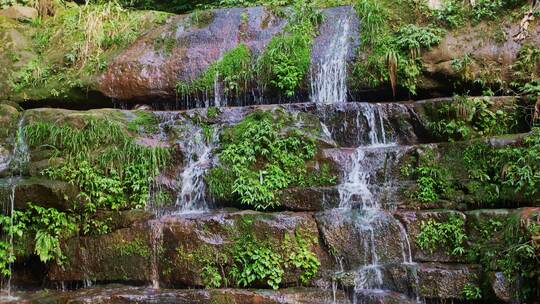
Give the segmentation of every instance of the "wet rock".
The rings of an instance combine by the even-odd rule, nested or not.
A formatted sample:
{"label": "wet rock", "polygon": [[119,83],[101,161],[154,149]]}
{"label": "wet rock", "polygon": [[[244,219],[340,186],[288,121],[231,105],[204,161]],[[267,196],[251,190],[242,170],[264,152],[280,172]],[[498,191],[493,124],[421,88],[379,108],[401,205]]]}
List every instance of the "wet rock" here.
{"label": "wet rock", "polygon": [[[479,79],[487,78],[483,75],[493,75],[488,77],[496,77],[496,81],[509,83],[513,78],[512,66],[522,45],[529,44],[540,48],[540,27],[530,29],[530,37],[524,41],[517,42],[513,39],[513,35],[519,32],[519,22],[508,23],[502,28],[504,40],[498,42],[491,23],[486,22],[467,28],[461,28],[448,33],[439,45],[426,52],[422,57],[428,80],[422,86],[427,90],[429,85],[433,89],[439,89],[449,85],[447,79],[459,79],[463,76],[460,71],[454,68],[453,60],[459,60],[467,56],[470,60],[470,74],[468,78],[472,81]],[[485,81],[495,81],[489,78]]]}
{"label": "wet rock", "polygon": [[428,250],[422,250],[416,242],[417,237],[421,231],[422,222],[426,222],[430,220],[441,222],[447,221],[450,216],[456,216],[465,219],[465,214],[452,210],[433,210],[429,211],[397,211],[395,215],[405,226],[410,242],[414,261],[423,262],[449,262],[464,261],[466,257],[450,254],[448,253],[448,249],[443,246],[439,246],[431,252]]}
{"label": "wet rock", "polygon": [[51,180],[44,178],[33,177],[23,179],[17,182],[15,190],[15,209],[26,209],[28,203],[32,203],[36,205],[48,208],[55,208],[59,210],[64,211],[71,209],[76,201],[79,191],[77,187],[69,183],[61,181]]}
{"label": "wet rock", "polygon": [[1,145],[0,146],[0,177],[7,175],[8,167],[9,169],[10,157],[10,151],[7,150],[7,148]]}
{"label": "wet rock", "polygon": [[502,272],[498,272],[494,273],[490,273],[488,275],[492,290],[498,299],[506,303],[510,303],[513,299],[513,292],[511,283],[507,280]]}
{"label": "wet rock", "polygon": [[[127,100],[139,99],[143,100],[154,97],[175,99],[175,86],[178,81],[191,81],[199,75],[212,63],[218,60],[225,51],[233,49],[241,43],[246,44],[253,53],[260,53],[273,36],[280,32],[285,23],[283,19],[278,18],[270,11],[262,7],[221,9],[205,12],[206,22],[200,25],[192,21],[193,16],[178,16],[169,21],[166,25],[156,29],[138,41],[109,64],[107,70],[102,76],[100,82],[100,90],[110,97]],[[158,39],[171,39],[174,43],[174,48],[167,54],[155,46]]]}
{"label": "wet rock", "polygon": [[378,130],[374,130],[380,143],[390,143],[397,142],[403,144],[409,144],[418,142],[418,137],[415,130],[416,119],[407,105],[395,103],[387,104],[351,103],[337,103],[339,104],[323,105],[319,106],[320,110],[325,115],[322,115],[322,120],[334,140],[342,147],[357,147],[361,145],[369,145],[371,142],[372,126],[377,126]]}
{"label": "wet rock", "polygon": [[4,103],[0,103],[0,124],[3,128],[0,128],[0,144],[6,144],[8,139],[14,132],[16,128],[17,122],[18,116],[19,118],[19,113],[18,109],[11,105]]}
{"label": "wet rock", "polygon": [[[380,265],[391,263],[402,263],[406,257],[408,249],[406,243],[405,236],[402,232],[400,224],[391,214],[382,211],[366,210],[356,210],[336,209],[317,214],[316,218],[323,240],[334,256],[343,263],[345,270],[355,270],[365,265],[369,265],[376,262]],[[373,261],[374,254],[378,257],[378,261]]]}
{"label": "wet rock", "polygon": [[245,290],[235,289],[203,290],[176,290],[115,286],[105,286],[103,287],[95,287],[75,291],[61,292],[52,291],[31,293],[31,292],[17,294],[18,299],[11,302],[9,301],[3,303],[12,303],[37,304],[41,303],[60,304],[92,303],[97,304],[154,304],[158,303],[167,304],[196,304],[219,303],[252,304],[344,304],[350,303],[343,292],[338,290],[336,294],[336,301],[333,302],[332,291],[306,288],[292,289],[284,289],[277,291]]}
{"label": "wet rock", "polygon": [[463,299],[463,289],[468,283],[478,287],[478,280],[480,276],[480,268],[474,265],[454,264],[423,263],[418,265],[419,295],[424,298],[433,299]]}
{"label": "wet rock", "polygon": [[11,7],[1,10],[0,11],[0,16],[18,20],[23,21],[34,19],[38,17],[38,11],[34,8],[30,7],[16,6],[11,6]]}
{"label": "wet rock", "polygon": [[372,304],[412,304],[417,303],[416,301],[403,294],[391,291],[381,290],[362,290],[354,293],[353,297],[355,297],[355,303]]}
{"label": "wet rock", "polygon": [[[159,282],[161,286],[178,287],[204,287],[205,279],[203,268],[224,255],[227,259],[222,266],[227,270],[231,261],[230,250],[235,239],[249,233],[253,234],[260,244],[269,244],[276,253],[283,253],[281,246],[286,234],[293,238],[296,232],[314,238],[315,243],[311,248],[322,263],[316,281],[326,276],[333,267],[333,261],[324,250],[318,239],[318,231],[314,218],[308,213],[275,213],[269,214],[245,211],[243,212],[228,212],[209,214],[197,214],[182,216],[166,216],[158,220],[145,221],[145,213],[136,216],[131,220],[132,226],[103,236],[73,238],[64,244],[64,252],[68,261],[64,266],[53,265],[47,279],[54,282],[62,281],[73,282],[88,280],[103,282],[127,282],[142,283]],[[297,285],[299,272],[293,269],[286,269],[282,284],[286,286]]]}
{"label": "wet rock", "polygon": [[[220,255],[231,256],[230,250],[235,238],[250,234],[254,235],[259,242],[270,244],[276,252],[283,252],[280,247],[286,234],[290,235],[296,231],[302,233],[307,237],[318,237],[318,232],[316,224],[312,216],[308,213],[277,213],[267,214],[248,211],[243,212],[221,213],[206,215],[198,215],[179,217],[169,217],[162,220],[161,226],[164,253],[159,265],[162,275],[160,279],[165,286],[204,286],[204,278],[200,271],[205,265],[205,259],[217,260]],[[318,239],[311,248],[318,257],[322,265],[318,277],[326,276],[326,271],[332,268],[333,260],[327,255]],[[286,271],[282,284],[286,286],[298,284],[298,273],[292,269]]]}
{"label": "wet rock", "polygon": [[321,211],[337,207],[339,204],[339,194],[336,187],[322,187],[320,188],[296,188],[283,190],[280,194],[279,200],[283,207],[288,210],[297,211]]}
{"label": "wet rock", "polygon": [[47,275],[49,282],[81,282],[85,280],[104,282],[123,282],[137,284],[145,284],[151,281],[152,245],[146,224],[140,224],[129,228],[121,229],[105,235],[92,237],[75,237],[65,242],[62,246],[66,260],[62,266],[56,264],[52,264]]}

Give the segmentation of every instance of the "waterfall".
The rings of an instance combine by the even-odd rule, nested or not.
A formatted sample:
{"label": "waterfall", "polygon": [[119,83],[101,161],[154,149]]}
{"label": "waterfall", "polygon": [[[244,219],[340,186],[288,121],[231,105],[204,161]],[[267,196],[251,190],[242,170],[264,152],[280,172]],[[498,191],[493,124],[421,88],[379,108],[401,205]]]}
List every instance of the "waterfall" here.
{"label": "waterfall", "polygon": [[151,270],[150,274],[151,288],[156,289],[160,289],[159,275],[160,251],[162,250],[163,240],[163,224],[159,219],[151,221],[149,224],[151,241],[151,258],[150,262]]}
{"label": "waterfall", "polygon": [[311,101],[320,104],[338,103],[347,101],[347,87],[346,83],[347,77],[347,56],[349,49],[349,34],[351,27],[351,21],[349,16],[344,17],[335,24],[332,40],[323,52],[317,62],[312,63],[311,74]]}
{"label": "waterfall", "polygon": [[[17,182],[21,177],[25,168],[29,161],[28,147],[25,140],[24,127],[24,118],[22,114],[18,122],[17,129],[14,139],[12,154],[9,162],[9,166],[11,173],[8,183],[8,191],[7,200],[2,200],[2,211],[4,216],[10,216],[10,226],[13,226],[15,201],[15,193]],[[17,298],[11,296],[11,292],[12,288],[11,283],[11,275],[7,277],[6,282],[2,282],[2,294],[7,295],[0,298],[3,300],[16,300]],[[12,230],[5,235],[2,236],[2,240],[9,244],[10,256],[14,255],[13,248],[13,242],[14,240]],[[8,267],[10,272],[12,271],[12,264],[10,263]]]}
{"label": "waterfall", "polygon": [[[214,105],[215,107],[219,107],[224,106],[220,103],[222,103],[222,86],[219,80],[219,72],[217,72],[214,78]],[[205,106],[208,107],[208,106],[209,105]]]}
{"label": "waterfall", "polygon": [[[357,123],[365,120],[365,125],[356,127],[360,130],[366,129],[368,140],[367,145],[361,145],[351,154],[345,166],[345,173],[341,183],[338,187],[340,198],[339,208],[342,214],[358,214],[352,220],[354,227],[360,240],[360,246],[359,251],[364,253],[363,265],[356,265],[354,280],[354,303],[365,298],[369,294],[382,292],[389,288],[384,277],[384,270],[387,265],[396,264],[409,266],[414,265],[412,258],[409,240],[404,227],[389,211],[385,210],[381,203],[382,189],[387,183],[388,157],[393,154],[398,155],[402,153],[403,148],[398,146],[386,136],[384,104],[360,104],[361,114],[364,119],[357,119]],[[394,239],[399,242],[401,253],[393,256],[387,252],[388,240]],[[377,179],[379,175],[384,175],[383,187]],[[385,255],[384,259],[380,257],[381,252]],[[414,281],[412,285],[418,285]]]}
{"label": "waterfall", "polygon": [[177,197],[176,203],[180,208],[180,213],[202,212],[207,211],[210,207],[206,195],[206,188],[204,179],[204,175],[212,164],[212,151],[216,143],[218,142],[219,130],[215,125],[209,130],[205,130],[199,126],[192,124],[189,128],[189,137],[180,143],[185,159],[186,164],[180,176],[181,184],[181,188]]}

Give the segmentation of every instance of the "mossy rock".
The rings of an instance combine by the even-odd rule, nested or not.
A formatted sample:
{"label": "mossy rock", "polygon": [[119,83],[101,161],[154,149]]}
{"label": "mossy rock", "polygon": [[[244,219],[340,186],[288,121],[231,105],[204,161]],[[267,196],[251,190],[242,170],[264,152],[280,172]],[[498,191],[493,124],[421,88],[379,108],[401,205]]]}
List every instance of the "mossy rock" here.
{"label": "mossy rock", "polygon": [[6,144],[9,137],[14,135],[16,128],[17,124],[17,120],[20,114],[17,108],[7,103],[0,103],[0,124],[3,128],[0,128],[0,144]]}

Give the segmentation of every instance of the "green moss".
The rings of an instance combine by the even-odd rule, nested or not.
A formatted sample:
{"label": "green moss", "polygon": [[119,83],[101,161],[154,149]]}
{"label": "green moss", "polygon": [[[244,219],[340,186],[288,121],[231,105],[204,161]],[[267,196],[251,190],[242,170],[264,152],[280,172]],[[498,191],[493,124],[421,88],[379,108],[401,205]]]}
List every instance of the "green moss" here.
{"label": "green moss", "polygon": [[128,241],[122,240],[122,242],[116,245],[116,249],[118,252],[119,256],[124,257],[136,256],[144,258],[150,258],[151,254],[151,249],[145,241],[141,239],[133,239],[135,240]]}
{"label": "green moss", "polygon": [[155,12],[140,12],[122,9],[116,2],[105,2],[101,4],[80,5],[65,4],[58,7],[54,17],[45,19],[41,22],[36,22],[25,26],[25,31],[32,36],[33,48],[37,56],[28,62],[20,69],[10,75],[9,83],[13,91],[11,98],[15,100],[25,100],[30,99],[37,100],[50,98],[59,99],[67,99],[86,98],[86,90],[96,85],[96,75],[102,72],[107,66],[107,62],[119,52],[130,44],[146,29],[163,19],[163,14]]}
{"label": "green moss", "polygon": [[240,44],[235,48],[226,52],[220,60],[210,65],[204,73],[196,79],[190,82],[183,82],[181,81],[176,84],[176,91],[179,96],[189,96],[195,94],[203,94],[213,92],[216,78],[222,83],[224,92],[227,96],[238,96],[247,90],[249,81],[251,81],[253,74],[251,52],[249,48],[244,44]]}
{"label": "green moss", "polygon": [[138,134],[156,134],[159,130],[159,120],[157,116],[151,112],[137,110],[133,112],[137,117],[130,121],[127,125],[127,129],[131,132]]}

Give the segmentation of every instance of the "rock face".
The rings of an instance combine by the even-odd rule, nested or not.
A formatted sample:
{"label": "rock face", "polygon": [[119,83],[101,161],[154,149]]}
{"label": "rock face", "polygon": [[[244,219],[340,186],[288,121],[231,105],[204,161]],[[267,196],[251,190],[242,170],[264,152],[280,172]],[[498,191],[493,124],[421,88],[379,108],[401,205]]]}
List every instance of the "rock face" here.
{"label": "rock face", "polygon": [[[463,77],[469,81],[476,79],[484,79],[488,82],[493,81],[508,82],[512,81],[512,65],[516,60],[518,54],[524,44],[529,44],[536,48],[540,47],[540,26],[530,28],[530,36],[524,41],[515,41],[512,37],[520,32],[519,23],[515,23],[510,26],[501,29],[503,38],[499,43],[495,37],[486,37],[485,33],[494,33],[488,24],[480,24],[476,27],[457,30],[448,34],[439,45],[423,55],[423,59],[428,80],[424,82],[425,89],[436,89],[449,85],[447,80],[438,81],[438,79],[459,79]],[[463,75],[461,71],[453,67],[452,60],[460,60],[467,56],[471,59],[469,75]]]}
{"label": "rock face", "polygon": [[[131,282],[143,284],[158,283],[162,286],[177,287],[203,287],[207,279],[203,270],[211,262],[217,262],[225,254],[224,267],[229,267],[228,263],[232,262],[232,254],[230,250],[237,238],[251,233],[259,242],[271,244],[279,249],[285,236],[293,237],[297,231],[310,236],[318,236],[317,226],[311,213],[282,213],[266,214],[246,211],[244,212],[226,212],[209,215],[171,216],[152,221],[136,222],[131,226],[103,236],[78,238],[72,239],[65,244],[65,252],[69,259],[62,267],[53,267],[48,275],[48,279],[53,282],[65,281],[72,282],[87,280],[103,282]],[[328,273],[333,267],[333,261],[325,251],[317,239],[312,249],[322,263],[318,277],[328,281]],[[298,284],[298,272],[291,270],[286,272],[282,284],[286,286]]]}
{"label": "rock face", "polygon": [[[466,148],[480,141],[494,147],[518,147],[523,144],[524,133],[449,143],[442,142],[429,131],[429,124],[438,119],[437,113],[455,100],[447,98],[415,102],[379,104],[353,103],[320,106],[309,103],[202,109],[174,112],[144,112],[106,109],[81,112],[61,109],[31,109],[21,114],[26,123],[44,121],[58,126],[66,124],[77,129],[87,128],[87,119],[104,119],[115,122],[139,143],[148,146],[172,147],[174,161],[160,174],[158,184],[171,193],[165,206],[151,206],[157,210],[99,210],[95,218],[106,223],[111,232],[101,235],[74,236],[62,241],[63,263],[40,263],[29,245],[19,249],[13,282],[24,288],[38,286],[79,288],[91,284],[102,285],[117,283],[130,286],[151,286],[176,290],[110,286],[56,294],[20,294],[29,303],[187,303],[302,303],[334,303],[332,287],[335,287],[336,303],[415,303],[416,297],[430,302],[445,301],[465,301],[464,289],[480,287],[488,300],[492,296],[506,302],[514,298],[512,286],[501,274],[482,268],[465,255],[449,254],[449,248],[422,249],[417,240],[426,221],[444,222],[453,217],[464,220],[462,230],[468,237],[463,246],[466,250],[483,237],[480,223],[502,221],[517,216],[526,219],[539,212],[536,202],[513,195],[506,204],[520,204],[530,207],[521,209],[503,209],[507,205],[492,205],[490,209],[480,209],[462,188],[451,197],[428,203],[420,202],[415,195],[417,180],[403,172],[406,165],[417,166],[421,156],[431,151],[434,161],[455,173],[454,185],[470,178],[462,163],[444,158],[462,154]],[[204,213],[178,213],[180,207],[175,200],[188,159],[179,142],[199,141],[189,127],[196,125],[223,128],[236,125],[255,111],[287,112],[287,126],[294,126],[313,135],[318,148],[314,163],[326,161],[338,180],[337,185],[321,187],[297,187],[282,190],[278,198],[281,206],[272,212],[257,212],[230,208],[248,208],[236,202],[224,202],[219,209]],[[44,167],[64,161],[58,157],[51,157],[50,147],[31,146],[29,168],[15,188],[14,206],[24,210],[29,202],[67,212],[78,201],[78,188],[63,181],[45,179],[39,173]],[[279,291],[271,291],[265,280],[252,282],[249,286],[260,290],[230,289],[245,287],[234,280],[231,270],[239,261],[238,252],[250,250],[251,242],[256,242],[256,248],[266,248],[281,259],[283,275]],[[0,105],[0,120],[9,126],[2,139],[9,159],[20,113],[12,106]],[[304,262],[314,256],[321,263],[315,276],[302,284],[300,278],[303,268],[283,262],[290,256],[290,241]],[[501,105],[520,104],[517,98],[499,97],[489,99],[495,110],[508,111]],[[145,125],[133,127],[133,122],[142,118],[149,114],[151,132],[146,132]],[[525,122],[526,113],[516,112],[516,121]],[[380,275],[381,284],[365,283]],[[527,132],[526,126],[508,132]],[[178,126],[179,134],[166,126]],[[202,289],[219,286],[223,289]],[[216,165],[210,161],[203,166]]]}
{"label": "rock face", "polygon": [[[246,44],[253,53],[260,53],[272,37],[281,31],[285,23],[283,19],[275,17],[270,10],[260,7],[243,9],[239,8],[214,10],[201,13],[200,16],[179,16],[169,20],[168,24],[153,31],[138,41],[112,62],[105,73],[101,76],[99,89],[109,97],[125,100],[156,98],[175,99],[174,91],[177,81],[189,81],[194,79],[212,63],[218,60],[225,51],[232,49],[242,43]],[[174,46],[169,54],[155,47],[156,39],[170,39]]]}
{"label": "rock face", "polygon": [[[78,98],[77,104],[62,103],[61,97],[51,95],[47,93],[35,96],[45,103],[53,105],[63,104],[73,108],[87,108],[93,105],[113,105],[119,101],[130,107],[140,103],[151,104],[156,108],[163,109],[192,107],[196,102],[182,100],[184,96],[177,96],[175,88],[178,81],[189,82],[197,78],[213,63],[219,60],[225,52],[245,43],[256,58],[263,51],[273,37],[282,33],[287,21],[283,16],[263,7],[210,10],[189,15],[171,16],[164,25],[157,25],[110,59],[106,70],[93,75],[84,92],[70,94],[71,98]],[[462,86],[474,88],[474,79],[480,78],[487,83],[496,86],[498,82],[510,83],[518,53],[525,44],[538,48],[540,44],[540,29],[532,25],[529,30],[530,37],[517,43],[512,37],[519,31],[519,22],[514,21],[496,34],[490,24],[483,23],[467,28],[449,31],[439,46],[423,54],[423,78],[417,85],[420,96],[447,96],[449,88],[459,81]],[[347,66],[351,69],[357,57],[361,28],[354,7],[346,6],[322,10],[324,18],[313,44],[311,63],[316,65],[332,45],[343,33],[336,32],[336,23],[345,20],[349,20],[346,56]],[[1,31],[0,40],[8,47],[0,51],[2,65],[0,73],[6,80],[12,78],[13,71],[19,70],[39,55],[31,49],[31,38],[32,30],[11,20]],[[350,99],[365,98],[365,91],[371,96],[387,96],[390,88],[386,85],[378,88],[356,87],[348,94]],[[231,101],[234,105],[276,102],[275,96],[260,96],[261,88],[253,87],[248,94],[253,96],[241,97],[245,102]],[[33,8],[11,7],[2,13],[13,18],[34,18],[36,13]],[[0,81],[2,98],[27,99],[24,95],[5,95],[10,91],[9,82]],[[470,58],[469,70],[466,75],[452,64],[464,58]],[[301,99],[307,98],[312,75],[308,75],[304,86],[297,92]],[[440,6],[440,1],[431,1],[430,5],[435,8]],[[213,99],[212,91],[208,93],[204,98]],[[18,59],[14,61],[9,59],[14,53]],[[85,98],[88,104],[80,104]],[[312,67],[310,73],[316,68]]]}
{"label": "rock face", "polygon": [[335,300],[345,304],[350,303],[343,291],[338,291],[334,296],[331,290],[321,291],[323,290],[305,288],[301,289],[285,289],[276,292],[272,291],[227,289],[215,290],[170,290],[164,289],[158,290],[146,288],[128,287],[121,288],[105,287],[103,288],[92,288],[84,290],[67,292],[48,292],[40,294],[27,294],[23,293],[17,294],[20,298],[13,301],[7,301],[3,303],[13,303],[36,304],[40,303],[61,304],[89,303],[104,304],[152,304],[157,303],[180,304],[232,303],[241,304],[330,304]]}
{"label": "rock face", "polygon": [[25,21],[37,18],[38,16],[38,12],[35,8],[18,6],[11,6],[11,7],[1,10],[0,11],[0,16],[7,17],[7,18],[16,19],[21,21]]}

